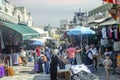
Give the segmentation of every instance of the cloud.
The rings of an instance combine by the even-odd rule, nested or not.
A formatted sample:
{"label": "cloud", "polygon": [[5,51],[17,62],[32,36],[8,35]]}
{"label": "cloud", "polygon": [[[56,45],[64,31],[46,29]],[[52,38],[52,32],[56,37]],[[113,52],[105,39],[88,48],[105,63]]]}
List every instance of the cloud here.
{"label": "cloud", "polygon": [[[58,5],[76,5],[80,4],[78,5],[88,3],[91,1],[89,0],[8,0],[12,3],[15,3],[20,5],[20,4],[24,5],[28,5],[39,4],[45,4]],[[96,0],[96,1],[97,1],[98,0]]]}

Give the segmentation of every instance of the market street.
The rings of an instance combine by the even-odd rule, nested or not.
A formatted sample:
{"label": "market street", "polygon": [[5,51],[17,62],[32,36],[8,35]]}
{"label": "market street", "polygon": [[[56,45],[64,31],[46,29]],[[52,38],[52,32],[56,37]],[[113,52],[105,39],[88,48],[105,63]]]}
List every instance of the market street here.
{"label": "market street", "polygon": [[95,0],[94,2],[89,0],[0,0],[0,80],[120,80],[120,0]]}
{"label": "market street", "polygon": [[[2,78],[0,78],[0,80],[21,80],[21,76],[22,78],[22,80],[50,80],[50,76],[47,74],[34,74],[33,67],[33,62],[29,62],[27,66],[26,67],[22,66],[14,66],[15,74],[14,76],[10,77],[6,76]],[[95,74],[99,76],[100,80],[105,80],[105,72],[103,67],[99,67],[99,68],[98,72],[95,72]],[[117,74],[113,74],[115,75],[111,74],[110,75],[110,80],[120,80],[120,76]]]}

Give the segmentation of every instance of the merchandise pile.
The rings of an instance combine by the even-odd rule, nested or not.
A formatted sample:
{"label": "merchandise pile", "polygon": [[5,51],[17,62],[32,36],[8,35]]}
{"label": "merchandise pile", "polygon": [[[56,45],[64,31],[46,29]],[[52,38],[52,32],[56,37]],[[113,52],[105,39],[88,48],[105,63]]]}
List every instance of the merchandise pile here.
{"label": "merchandise pile", "polygon": [[84,71],[80,71],[77,75],[74,76],[74,79],[77,80],[99,80],[99,77],[91,73],[88,73]]}

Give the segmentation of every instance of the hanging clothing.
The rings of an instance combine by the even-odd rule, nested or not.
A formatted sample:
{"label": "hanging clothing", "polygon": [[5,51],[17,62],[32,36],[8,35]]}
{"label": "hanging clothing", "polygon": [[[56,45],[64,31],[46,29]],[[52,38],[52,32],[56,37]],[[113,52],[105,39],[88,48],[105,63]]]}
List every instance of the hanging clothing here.
{"label": "hanging clothing", "polygon": [[102,38],[107,38],[107,34],[106,27],[103,27],[102,30]]}
{"label": "hanging clothing", "polygon": [[2,35],[1,30],[0,33],[0,45],[1,49],[4,49],[5,47]]}
{"label": "hanging clothing", "polygon": [[120,40],[120,23],[118,26],[118,40]]}
{"label": "hanging clothing", "polygon": [[114,26],[114,39],[117,40],[118,40],[118,27],[116,26]]}
{"label": "hanging clothing", "polygon": [[108,31],[109,35],[109,38],[112,39],[113,35],[113,30],[111,25],[109,28],[109,33]]}
{"label": "hanging clothing", "polygon": [[106,29],[106,33],[108,39],[109,37],[109,27],[111,26],[107,26]]}
{"label": "hanging clothing", "polygon": [[113,32],[112,33],[112,39],[114,39],[115,38],[114,33],[114,26],[111,27],[111,28]]}
{"label": "hanging clothing", "polygon": [[101,45],[105,47],[108,45],[108,39],[101,39]]}
{"label": "hanging clothing", "polygon": [[13,64],[19,64],[18,57],[20,56],[17,54],[13,54]]}

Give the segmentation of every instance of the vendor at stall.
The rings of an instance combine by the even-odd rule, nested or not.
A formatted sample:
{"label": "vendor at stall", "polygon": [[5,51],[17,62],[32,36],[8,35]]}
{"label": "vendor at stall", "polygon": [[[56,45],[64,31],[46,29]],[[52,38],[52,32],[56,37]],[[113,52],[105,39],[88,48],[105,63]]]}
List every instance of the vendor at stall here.
{"label": "vendor at stall", "polygon": [[23,66],[26,66],[27,64],[26,56],[26,52],[22,49],[24,48],[20,48],[20,54],[22,61]]}

